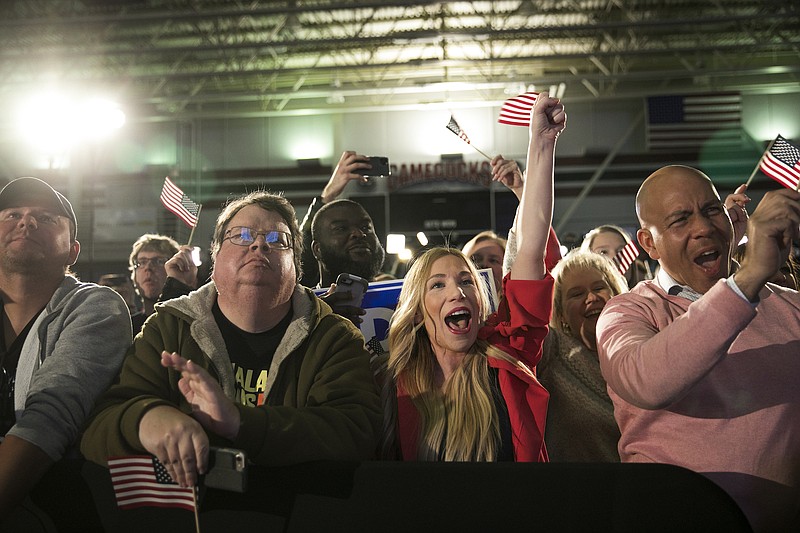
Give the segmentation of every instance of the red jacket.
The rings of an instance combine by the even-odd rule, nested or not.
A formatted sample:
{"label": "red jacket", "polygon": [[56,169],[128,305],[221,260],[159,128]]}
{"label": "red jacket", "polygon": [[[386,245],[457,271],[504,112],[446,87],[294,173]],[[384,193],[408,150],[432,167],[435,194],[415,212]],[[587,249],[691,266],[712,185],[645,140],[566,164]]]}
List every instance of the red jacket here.
{"label": "red jacket", "polygon": [[[548,274],[543,280],[514,280],[505,277],[503,287],[504,294],[498,312],[490,316],[486,324],[479,332],[479,338],[487,341],[534,369],[541,357],[543,340],[547,334],[552,305],[553,278]],[[490,367],[497,368],[501,392],[507,405],[511,425],[515,460],[529,462],[546,462],[548,458],[543,438],[549,394],[539,382],[505,361],[489,357],[488,362]],[[411,399],[398,383],[397,397],[399,446],[404,460],[416,460],[419,425],[419,415]]]}

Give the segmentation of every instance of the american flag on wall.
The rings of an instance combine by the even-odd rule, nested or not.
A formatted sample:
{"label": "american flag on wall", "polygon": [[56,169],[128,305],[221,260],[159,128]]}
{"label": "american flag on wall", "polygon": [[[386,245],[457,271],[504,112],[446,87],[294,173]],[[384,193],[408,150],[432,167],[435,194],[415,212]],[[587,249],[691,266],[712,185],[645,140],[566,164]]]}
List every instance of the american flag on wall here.
{"label": "american flag on wall", "polygon": [[724,147],[739,148],[742,143],[741,114],[741,95],[737,93],[710,93],[704,94],[658,96],[648,97],[646,102],[647,116],[647,146],[650,151],[699,151],[706,143],[711,143],[716,147]]}
{"label": "american flag on wall", "polygon": [[800,148],[794,145],[780,135],[779,134],[775,140],[761,158],[759,165],[760,170],[773,179],[779,182],[785,187],[793,189],[797,189],[800,182]]}
{"label": "american flag on wall", "polygon": [[195,510],[195,498],[194,489],[181,487],[172,481],[163,464],[154,457],[149,455],[133,456],[111,457],[107,461],[117,502],[119,509],[130,509],[143,506],[160,507],[174,507],[181,508],[191,511]]}

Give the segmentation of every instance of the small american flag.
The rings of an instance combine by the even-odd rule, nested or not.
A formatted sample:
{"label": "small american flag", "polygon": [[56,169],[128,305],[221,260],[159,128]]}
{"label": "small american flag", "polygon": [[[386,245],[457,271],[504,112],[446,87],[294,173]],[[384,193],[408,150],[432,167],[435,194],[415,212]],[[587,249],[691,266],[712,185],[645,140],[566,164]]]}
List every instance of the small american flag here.
{"label": "small american flag", "polygon": [[800,182],[800,149],[788,141],[779,134],[776,139],[762,157],[758,167],[767,175],[780,183],[786,188],[797,189]]}
{"label": "small american flag", "polygon": [[470,140],[467,135],[458,124],[452,115],[451,116],[449,122],[446,127],[464,141],[468,144],[470,144]]}
{"label": "small american flag", "polygon": [[379,356],[385,354],[386,352],[383,348],[381,341],[377,336],[373,336],[366,344],[366,347],[369,353],[373,356]]}
{"label": "small american flag", "polygon": [[529,127],[531,112],[539,93],[535,92],[527,92],[513,98],[506,100],[501,107],[500,114],[498,122],[502,124]]}
{"label": "small american flag", "polygon": [[615,255],[612,259],[621,274],[624,276],[630,267],[639,255],[639,251],[634,242],[630,242]]}
{"label": "small american flag", "polygon": [[194,228],[197,223],[200,206],[194,202],[178,187],[166,176],[161,194],[160,199],[165,208],[174,214],[190,227]]}
{"label": "small american flag", "polygon": [[143,506],[162,507],[177,507],[191,511],[195,510],[195,498],[194,489],[181,487],[173,482],[162,463],[155,457],[149,455],[135,456],[109,457],[108,464],[117,504],[120,509],[130,509]]}

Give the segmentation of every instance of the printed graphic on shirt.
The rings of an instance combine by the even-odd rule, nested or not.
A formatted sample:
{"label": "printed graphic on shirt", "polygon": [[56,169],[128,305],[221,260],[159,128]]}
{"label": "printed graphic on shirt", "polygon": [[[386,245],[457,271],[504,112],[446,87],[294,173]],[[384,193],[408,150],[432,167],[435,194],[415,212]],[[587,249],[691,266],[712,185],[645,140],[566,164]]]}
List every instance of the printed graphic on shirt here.
{"label": "printed graphic on shirt", "polygon": [[268,373],[267,369],[259,369],[245,368],[235,363],[232,363],[234,373],[236,397],[236,401],[242,405],[253,407],[263,405],[265,401],[265,395]]}

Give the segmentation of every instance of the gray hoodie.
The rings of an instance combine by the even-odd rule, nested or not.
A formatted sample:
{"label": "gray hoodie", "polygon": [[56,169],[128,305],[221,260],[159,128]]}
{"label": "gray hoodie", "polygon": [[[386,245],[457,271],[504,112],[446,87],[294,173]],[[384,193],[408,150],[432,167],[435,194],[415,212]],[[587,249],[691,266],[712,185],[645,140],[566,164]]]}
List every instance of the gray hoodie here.
{"label": "gray hoodie", "polygon": [[97,396],[109,386],[121,367],[125,353],[132,341],[130,314],[124,300],[111,289],[91,283],[81,283],[71,275],[66,277],[34,323],[22,348],[16,374],[15,397],[16,423],[8,433],[38,446],[55,461],[59,460],[76,440]]}

